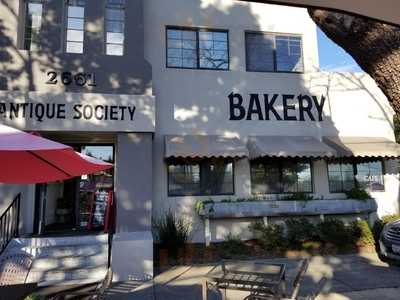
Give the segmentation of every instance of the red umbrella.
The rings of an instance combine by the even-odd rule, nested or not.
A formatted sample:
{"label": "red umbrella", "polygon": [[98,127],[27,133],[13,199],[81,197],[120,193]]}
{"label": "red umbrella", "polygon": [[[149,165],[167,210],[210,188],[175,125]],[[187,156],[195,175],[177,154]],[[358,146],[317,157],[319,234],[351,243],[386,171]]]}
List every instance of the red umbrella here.
{"label": "red umbrella", "polygon": [[9,127],[4,125],[0,125],[0,182],[14,184],[28,184],[49,182],[63,180],[112,168],[112,164],[75,152],[72,147],[59,143]]}

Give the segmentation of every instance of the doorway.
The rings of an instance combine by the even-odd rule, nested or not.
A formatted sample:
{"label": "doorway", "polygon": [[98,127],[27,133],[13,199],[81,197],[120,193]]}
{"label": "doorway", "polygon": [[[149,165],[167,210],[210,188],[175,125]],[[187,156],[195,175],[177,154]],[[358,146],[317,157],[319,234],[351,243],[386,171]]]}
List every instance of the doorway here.
{"label": "doorway", "polygon": [[[38,235],[61,235],[80,234],[97,233],[103,231],[107,231],[109,226],[112,226],[114,181],[114,168],[107,170],[92,174],[84,175],[69,180],[36,185],[35,200],[35,211],[34,232]],[[83,154],[112,163],[114,163],[114,145],[74,145],[75,150]]]}

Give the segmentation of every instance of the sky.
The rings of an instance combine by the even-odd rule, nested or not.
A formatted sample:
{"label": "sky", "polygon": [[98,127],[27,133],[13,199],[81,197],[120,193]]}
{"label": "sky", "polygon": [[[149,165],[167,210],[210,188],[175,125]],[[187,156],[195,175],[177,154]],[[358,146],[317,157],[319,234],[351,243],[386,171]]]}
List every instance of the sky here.
{"label": "sky", "polygon": [[362,72],[361,68],[358,65],[349,54],[346,53],[342,48],[337,45],[332,41],[318,28],[317,28],[319,51],[320,66],[321,70],[325,71],[346,72]]}

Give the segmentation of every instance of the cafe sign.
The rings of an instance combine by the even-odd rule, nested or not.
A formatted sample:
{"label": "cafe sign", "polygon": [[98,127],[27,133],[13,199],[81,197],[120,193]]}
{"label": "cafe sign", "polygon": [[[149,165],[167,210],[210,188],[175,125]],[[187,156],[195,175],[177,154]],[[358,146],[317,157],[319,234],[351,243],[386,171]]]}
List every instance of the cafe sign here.
{"label": "cafe sign", "polygon": [[32,92],[25,94],[17,92],[0,92],[0,122],[26,130],[89,131],[150,132],[154,132],[155,128],[155,100],[153,96],[141,95],[126,95],[67,93],[58,94],[40,93]]}

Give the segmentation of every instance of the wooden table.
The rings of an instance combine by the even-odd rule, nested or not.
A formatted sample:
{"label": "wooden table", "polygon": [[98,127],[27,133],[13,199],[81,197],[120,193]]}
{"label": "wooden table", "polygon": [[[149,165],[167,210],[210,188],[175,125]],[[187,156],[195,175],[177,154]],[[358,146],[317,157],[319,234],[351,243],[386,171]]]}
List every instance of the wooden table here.
{"label": "wooden table", "polygon": [[261,294],[270,295],[278,299],[285,296],[286,283],[285,280],[285,264],[279,264],[263,263],[248,261],[231,261],[223,261],[206,275],[206,277],[203,281],[202,292],[204,300],[208,300],[208,287],[212,286],[218,289],[223,289],[224,291],[221,298],[226,299],[226,289],[245,291]]}

